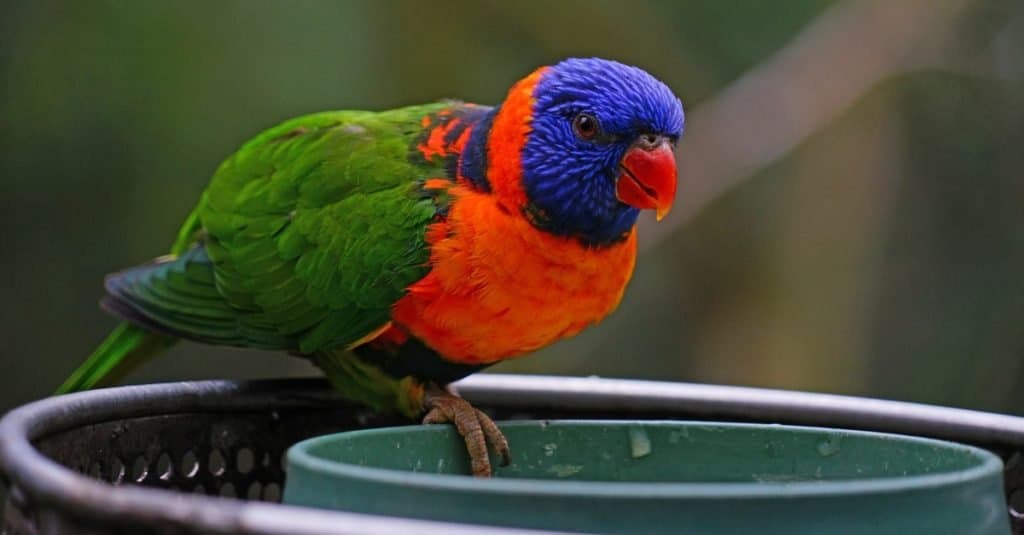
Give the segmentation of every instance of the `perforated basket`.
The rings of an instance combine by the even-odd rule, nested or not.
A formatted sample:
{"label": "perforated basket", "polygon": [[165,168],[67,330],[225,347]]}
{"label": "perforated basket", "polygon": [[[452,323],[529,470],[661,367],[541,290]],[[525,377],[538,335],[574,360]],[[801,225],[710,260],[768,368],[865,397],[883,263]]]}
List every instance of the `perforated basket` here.
{"label": "perforated basket", "polygon": [[[408,423],[398,418],[380,416],[339,400],[323,382],[313,379],[239,383],[219,381],[176,383],[115,388],[42,400],[14,410],[0,421],[0,465],[9,490],[5,508],[4,533],[215,533],[280,534],[331,533],[513,533],[509,530],[303,509],[277,504],[286,475],[281,461],[286,448],[301,439],[341,430]],[[459,392],[498,419],[604,418],[701,419],[789,423],[893,432],[958,441],[987,448],[1004,458],[1007,500],[1024,499],[1024,418],[939,407],[838,396],[757,389],[643,381],[482,374],[458,383]],[[1024,533],[1024,516],[1008,507],[1014,533]]]}

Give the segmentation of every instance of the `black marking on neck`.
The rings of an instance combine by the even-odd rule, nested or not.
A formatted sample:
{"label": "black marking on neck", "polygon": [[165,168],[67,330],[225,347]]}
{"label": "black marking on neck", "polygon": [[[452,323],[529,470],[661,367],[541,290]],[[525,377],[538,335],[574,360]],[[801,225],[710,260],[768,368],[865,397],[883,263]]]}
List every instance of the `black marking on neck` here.
{"label": "black marking on neck", "polygon": [[604,248],[618,245],[626,241],[632,231],[633,227],[617,235],[604,237],[596,237],[581,233],[567,233],[557,225],[545,211],[532,202],[528,202],[521,210],[523,217],[535,228],[541,231],[556,235],[568,237],[577,241],[584,246],[594,248]]}
{"label": "black marking on neck", "polygon": [[487,144],[494,119],[501,107],[486,109],[484,114],[477,118],[473,127],[469,138],[458,159],[457,176],[464,178],[478,191],[491,192],[491,186],[487,178],[488,161]]}

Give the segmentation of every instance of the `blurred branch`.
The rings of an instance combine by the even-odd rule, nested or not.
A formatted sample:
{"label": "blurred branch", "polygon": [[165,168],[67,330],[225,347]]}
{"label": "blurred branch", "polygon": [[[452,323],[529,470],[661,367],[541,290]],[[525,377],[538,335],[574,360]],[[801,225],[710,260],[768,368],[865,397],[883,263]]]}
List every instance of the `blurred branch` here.
{"label": "blurred branch", "polygon": [[728,86],[720,94],[688,114],[687,132],[679,149],[680,196],[677,201],[677,213],[665,223],[655,225],[646,220],[641,242],[645,249],[653,247],[719,195],[780,158],[824,126],[879,83],[893,76],[923,67],[940,68],[941,49],[956,35],[957,21],[974,0],[860,0],[839,2],[812,22],[788,45]]}

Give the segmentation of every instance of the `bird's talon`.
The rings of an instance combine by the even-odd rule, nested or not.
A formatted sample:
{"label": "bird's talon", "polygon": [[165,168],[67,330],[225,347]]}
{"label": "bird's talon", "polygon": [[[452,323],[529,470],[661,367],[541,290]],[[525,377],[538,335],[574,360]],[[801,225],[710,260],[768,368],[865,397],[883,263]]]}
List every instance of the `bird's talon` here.
{"label": "bird's talon", "polygon": [[501,459],[500,466],[508,466],[510,463],[510,452],[507,440],[492,419],[480,410],[474,409],[488,444],[492,446]]}
{"label": "bird's talon", "polygon": [[490,477],[492,471],[487,447],[492,446],[501,459],[500,466],[507,466],[510,462],[510,453],[508,443],[503,434],[491,418],[461,398],[444,391],[437,391],[426,394],[425,405],[429,410],[422,420],[424,424],[452,423],[465,441],[470,460],[473,475],[479,477]]}

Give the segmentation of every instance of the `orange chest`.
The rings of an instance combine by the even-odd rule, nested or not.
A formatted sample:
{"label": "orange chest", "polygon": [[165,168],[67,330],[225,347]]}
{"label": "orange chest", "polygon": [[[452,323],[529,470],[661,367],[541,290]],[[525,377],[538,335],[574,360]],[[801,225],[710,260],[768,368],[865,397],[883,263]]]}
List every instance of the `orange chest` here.
{"label": "orange chest", "polygon": [[429,235],[432,269],[425,278],[413,285],[393,309],[393,321],[449,360],[462,363],[489,363],[523,354],[576,334],[584,328],[601,320],[617,307],[633,270],[636,254],[635,228],[620,244],[596,249],[582,246],[576,240],[557,237],[537,230],[524,219],[501,210],[490,196],[468,194],[453,205],[447,221],[432,225]]}

